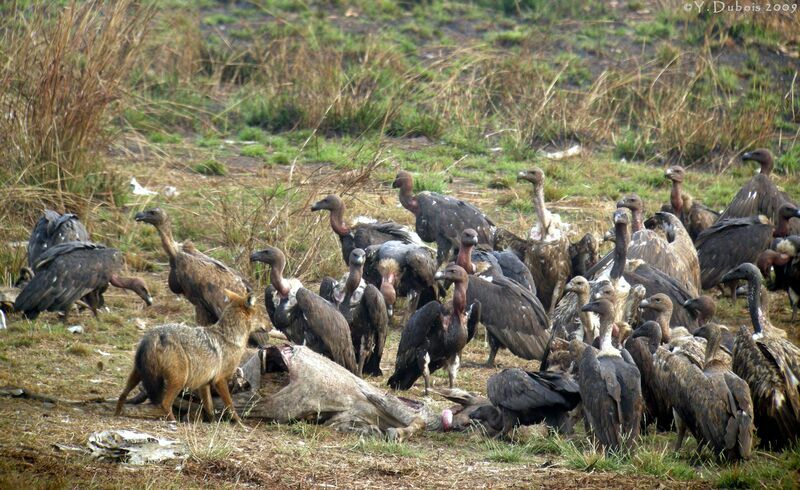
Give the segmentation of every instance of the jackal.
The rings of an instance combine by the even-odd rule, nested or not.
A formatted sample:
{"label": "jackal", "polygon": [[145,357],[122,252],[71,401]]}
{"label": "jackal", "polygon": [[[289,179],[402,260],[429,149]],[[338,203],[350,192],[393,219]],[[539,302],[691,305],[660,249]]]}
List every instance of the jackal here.
{"label": "jackal", "polygon": [[231,291],[224,290],[228,303],[218,323],[205,327],[196,327],[179,324],[168,324],[156,327],[147,332],[140,342],[136,352],[134,366],[124,389],[117,402],[115,414],[119,415],[130,391],[141,381],[151,402],[161,406],[167,419],[175,421],[171,406],[179,393],[184,388],[199,390],[206,413],[212,421],[214,414],[210,389],[212,384],[222,398],[234,421],[242,423],[235,410],[228,387],[228,381],[233,375],[245,350],[250,333],[257,328],[255,305],[255,298],[252,294],[245,297]]}

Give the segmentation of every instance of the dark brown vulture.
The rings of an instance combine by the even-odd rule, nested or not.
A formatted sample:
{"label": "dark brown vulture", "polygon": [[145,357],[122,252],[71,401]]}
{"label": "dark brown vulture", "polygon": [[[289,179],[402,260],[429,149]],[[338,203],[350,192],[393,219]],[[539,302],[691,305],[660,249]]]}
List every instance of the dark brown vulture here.
{"label": "dark brown vulture", "polygon": [[136,221],[147,223],[155,227],[161,239],[162,245],[168,256],[170,267],[168,282],[169,288],[173,293],[184,296],[195,306],[195,320],[198,325],[207,326],[217,322],[226,306],[224,290],[229,290],[241,296],[247,296],[252,289],[244,277],[221,262],[198,251],[189,240],[180,245],[173,240],[170,221],[165,212],[158,207],[135,214]]}
{"label": "dark brown vulture", "polygon": [[361,248],[354,248],[350,255],[348,276],[340,283],[329,277],[324,278],[320,286],[320,296],[335,305],[345,318],[349,326],[358,368],[358,375],[367,374],[381,377],[380,363],[388,330],[388,315],[384,299],[380,292],[374,285],[368,284],[362,279],[365,253]]}
{"label": "dark brown vulture", "polygon": [[665,177],[672,182],[670,198],[670,204],[662,206],[662,211],[671,213],[679,218],[683,224],[692,240],[695,240],[700,233],[711,226],[716,222],[721,214],[694,200],[689,194],[683,191],[682,187],[685,177],[685,169],[680,166],[671,166],[665,172]]}
{"label": "dark brown vulture", "polygon": [[481,316],[481,303],[467,304],[468,274],[460,267],[452,263],[443,271],[437,273],[436,277],[454,284],[453,300],[447,306],[437,302],[430,302],[413,313],[403,330],[398,348],[394,372],[388,381],[388,385],[395,390],[408,390],[421,375],[424,379],[426,396],[430,386],[430,374],[443,366],[448,370],[450,388],[454,387],[460,362],[460,355],[469,338],[474,337],[474,331]]}
{"label": "dark brown vulture", "polygon": [[283,252],[273,246],[251,253],[250,261],[264,263],[270,266],[270,284],[265,291],[265,306],[270,319],[275,327],[286,335],[289,340],[295,344],[304,345],[332,360],[356,375],[358,369],[348,324],[343,315],[330,303],[315,293],[303,287],[299,280],[293,278],[288,280],[283,277],[286,261]]}
{"label": "dark brown vulture", "polygon": [[[780,191],[771,178],[771,174],[773,167],[773,158],[768,149],[758,149],[742,155],[742,161],[756,161],[760,167],[760,172],[749,180],[739,191],[721,214],[719,219],[742,218],[765,215],[774,223],[779,223],[781,205],[788,204],[797,205],[785,192]],[[788,232],[783,236],[800,234],[800,223],[793,222],[788,224]]]}
{"label": "dark brown vulture", "polygon": [[32,268],[41,254],[49,248],[59,244],[73,241],[90,242],[89,234],[76,215],[67,213],[62,215],[52,210],[45,210],[43,216],[39,219],[30,236],[27,249],[28,261],[28,266]]}
{"label": "dark brown vulture", "polygon": [[439,286],[434,277],[437,267],[430,248],[396,241],[390,241],[379,245],[370,246],[366,250],[366,261],[364,269],[364,278],[368,284],[377,284],[383,296],[390,316],[392,315],[397,297],[405,297],[410,299],[409,313],[431,301],[437,300],[440,296]]}
{"label": "dark brown vulture", "polygon": [[379,245],[388,241],[399,241],[405,243],[425,246],[420,237],[406,226],[391,222],[381,222],[361,216],[355,219],[353,223],[347,225],[344,220],[345,205],[340,197],[333,195],[329,195],[311,206],[312,211],[328,210],[330,214],[330,226],[339,238],[345,263],[347,263],[353,249],[358,248],[364,249],[373,245]]}
{"label": "dark brown vulture", "polygon": [[538,167],[526,172],[520,172],[517,179],[530,182],[533,186],[533,200],[539,221],[538,226],[533,228],[530,239],[522,239],[504,229],[497,229],[494,245],[495,249],[510,249],[522,260],[531,272],[536,288],[536,294],[548,314],[552,314],[558,301],[564,293],[564,288],[571,275],[572,260],[569,253],[569,243],[566,232],[546,209],[544,201],[544,174]]}
{"label": "dark brown vulture", "polygon": [[753,264],[745,263],[725,275],[724,280],[748,280],[748,306],[754,333],[743,325],[735,339],[733,359],[733,372],[746,381],[749,386],[753,402],[756,430],[762,447],[779,450],[793,444],[800,435],[800,393],[797,388],[800,381],[800,349],[785,338],[785,332],[772,326],[766,313],[761,304],[761,274]]}
{"label": "dark brown vulture", "polygon": [[[494,275],[480,275],[470,274],[468,279],[467,302],[471,304],[477,302],[481,304],[481,322],[487,330],[490,349],[487,365],[494,366],[497,351],[501,348],[507,348],[515,355],[524,359],[541,359],[549,336],[549,320],[540,302],[532,292],[515,281],[505,277],[501,271],[495,271]],[[477,271],[477,266],[472,261],[474,242],[470,240],[472,230],[467,229],[462,236],[461,248],[455,262],[466,271]]]}
{"label": "dark brown vulture", "polygon": [[666,355],[666,350],[661,345],[661,328],[659,324],[653,321],[648,321],[635,329],[625,344],[625,348],[630,354],[641,374],[641,383],[644,406],[644,424],[655,424],[660,431],[671,430],[673,421],[672,403],[668,389],[663,385],[663,381],[660,377],[661,373],[657,372],[656,359],[661,358]]}
{"label": "dark brown vulture", "polygon": [[505,277],[514,281],[535,294],[536,289],[533,278],[529,270],[516,254],[509,250],[501,252],[476,248],[479,241],[476,230],[467,229],[462,232],[460,239],[460,246],[455,262],[466,270],[468,274],[494,278],[499,277]]}
{"label": "dark brown vulture", "polygon": [[88,242],[72,241],[53,246],[40,255],[34,265],[34,276],[18,295],[14,305],[15,310],[23,312],[27,318],[35,318],[43,311],[63,311],[65,323],[71,306],[82,298],[96,316],[98,309],[104,305],[103,294],[110,284],[116,287],[133,291],[144,300],[148,306],[152,304],[152,299],[144,282],[140,278],[124,277],[120,275],[123,265],[122,254],[117,250]]}
{"label": "dark brown vulture", "polygon": [[[699,235],[695,243],[700,263],[702,289],[710,289],[721,283],[721,277],[742,263],[755,263],[762,251],[768,249],[774,237],[787,237],[790,219],[800,217],[800,211],[794,205],[784,204],[779,208],[777,227],[773,225],[765,215],[740,218],[721,219],[712,226]],[[731,287],[732,297],[735,293],[735,282]]]}
{"label": "dark brown vulture", "polygon": [[[542,422],[565,433],[571,432],[568,420],[568,412],[574,409],[581,401],[579,387],[569,374],[554,372],[531,372],[516,368],[509,368],[493,375],[487,380],[487,391],[488,397],[503,423],[499,435],[508,435],[516,426],[537,424]],[[479,415],[473,415],[472,419],[479,419]]]}
{"label": "dark brown vulture", "polygon": [[598,243],[594,236],[590,233],[586,233],[578,242],[571,243],[569,247],[569,253],[571,260],[571,268],[570,279],[579,276],[587,277],[588,270],[594,266],[598,261]]}
{"label": "dark brown vulture", "polygon": [[586,347],[580,359],[578,378],[584,414],[592,431],[603,446],[608,450],[630,449],[638,438],[644,405],[642,397],[640,374],[638,369],[626,351],[622,351],[612,346],[611,341],[614,308],[610,301],[601,298],[584,306],[582,310],[598,314],[600,318],[601,342],[599,352],[592,347]]}
{"label": "dark brown vulture", "polygon": [[771,291],[781,290],[786,291],[792,311],[791,322],[796,321],[798,309],[800,305],[800,258],[797,253],[800,249],[800,236],[793,235],[785,238],[778,239],[773,242],[773,249],[765,250],[758,258],[756,264],[764,277],[767,289]]}
{"label": "dark brown vulture", "polygon": [[400,203],[416,217],[416,231],[420,238],[427,242],[435,242],[437,246],[437,265],[444,263],[450,256],[454,249],[458,248],[459,236],[462,230],[469,228],[475,229],[478,233],[480,243],[492,245],[494,237],[495,225],[480,209],[464,201],[452,197],[426,191],[413,195],[413,177],[409,172],[401,171],[397,175],[391,187],[399,189],[399,195]]}
{"label": "dark brown vulture", "polygon": [[[684,302],[684,306],[687,310],[695,319],[699,328],[711,322],[714,318],[716,310],[716,305],[714,299],[706,295],[702,295]],[[734,336],[727,327],[721,329],[721,337],[722,335],[721,345],[723,350],[729,357],[733,350]]]}

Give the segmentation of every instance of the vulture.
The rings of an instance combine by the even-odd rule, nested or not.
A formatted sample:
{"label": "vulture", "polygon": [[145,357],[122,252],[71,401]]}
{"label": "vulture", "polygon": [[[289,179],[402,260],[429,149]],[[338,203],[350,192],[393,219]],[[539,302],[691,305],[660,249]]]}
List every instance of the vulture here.
{"label": "vulture", "polygon": [[713,210],[696,201],[687,193],[683,191],[682,187],[685,177],[685,169],[681,166],[677,165],[668,168],[665,172],[665,177],[672,182],[670,197],[670,204],[662,206],[662,210],[670,213],[678,217],[683,224],[692,240],[695,240],[700,233],[714,224],[721,214]]}
{"label": "vulture", "polygon": [[797,252],[800,247],[800,236],[794,235],[781,239],[777,239],[773,244],[774,249],[764,250],[755,262],[765,279],[765,284],[769,290],[774,291],[781,290],[786,291],[792,311],[791,322],[796,321],[800,296],[800,259]]}
{"label": "vulture", "polygon": [[267,247],[262,250],[253,252],[250,257],[250,262],[261,262],[270,266],[270,284],[265,291],[265,306],[272,324],[286,336],[292,343],[304,345],[330,359],[356,375],[358,370],[348,322],[336,307],[318,295],[303,287],[298,279],[284,279],[283,274],[286,263],[285,254],[275,247]]}
{"label": "vulture", "polygon": [[594,266],[598,261],[598,242],[591,233],[587,233],[577,242],[570,244],[568,251],[571,263],[570,279],[579,276],[587,277],[588,270]]}
{"label": "vulture", "polygon": [[735,339],[733,359],[733,372],[748,383],[753,403],[756,432],[759,437],[761,446],[777,450],[791,446],[800,434],[800,395],[798,388],[800,377],[800,349],[785,338],[785,332],[772,326],[761,303],[761,274],[753,264],[745,263],[725,274],[723,281],[746,279],[748,283],[748,307],[754,334],[745,326],[741,327]]}
{"label": "vulture", "polygon": [[413,312],[416,308],[436,300],[440,297],[439,285],[434,278],[437,269],[437,265],[432,255],[432,251],[428,247],[404,243],[397,241],[391,241],[378,245],[369,246],[365,251],[366,255],[364,270],[364,277],[367,283],[378,285],[384,298],[388,313],[392,315],[397,296],[411,298],[409,311]]}
{"label": "vulture", "polygon": [[680,449],[686,428],[690,430],[700,445],[708,445],[714,453],[723,456],[726,461],[747,460],[751,455],[753,431],[753,404],[748,384],[729,369],[717,356],[722,336],[720,326],[709,323],[697,330],[697,335],[707,339],[703,369],[693,366],[689,367],[684,378],[686,393],[678,393],[687,397],[691,403],[687,406],[680,405],[675,408],[677,414],[676,421],[677,433],[676,450]]}
{"label": "vulture", "polygon": [[645,424],[655,424],[659,431],[667,431],[671,429],[673,421],[672,403],[669,389],[664,386],[656,365],[656,359],[661,359],[668,352],[661,345],[662,327],[654,321],[647,321],[635,329],[624,345],[639,370],[641,375],[641,386],[644,405],[643,420]]}
{"label": "vulture", "polygon": [[437,272],[436,277],[454,284],[454,294],[451,302],[445,306],[435,300],[426,304],[412,314],[402,332],[397,352],[394,372],[388,381],[388,385],[395,390],[408,390],[421,375],[424,379],[426,396],[429,390],[431,373],[442,367],[447,367],[450,388],[454,387],[460,362],[460,355],[469,338],[473,336],[477,324],[481,316],[481,304],[477,302],[468,305],[467,298],[469,284],[467,272],[458,265],[450,264],[443,271]]}
{"label": "vulture", "polygon": [[[506,435],[518,425],[531,425],[543,422],[564,432],[570,432],[568,413],[580,403],[581,399],[578,385],[569,374],[556,372],[531,372],[516,368],[509,368],[492,375],[487,381],[487,395],[503,423],[499,435]],[[473,414],[470,418],[477,419],[477,414]]]}
{"label": "vulture", "polygon": [[564,298],[558,304],[552,317],[552,326],[553,332],[563,331],[568,338],[578,338],[587,343],[591,343],[595,337],[589,312],[583,312],[579,309],[589,303],[593,285],[583,276],[576,276],[566,285]]}
{"label": "vulture", "polygon": [[505,277],[514,281],[535,294],[535,286],[533,278],[530,272],[523,262],[512,251],[497,251],[480,249],[476,248],[479,243],[477,232],[472,229],[467,229],[462,232],[460,239],[460,246],[455,262],[466,270],[468,274],[478,275],[492,278]]}
{"label": "vulture", "polygon": [[612,346],[611,341],[614,308],[611,302],[605,299],[600,299],[584,306],[581,310],[598,314],[600,318],[601,339],[600,348],[597,352],[593,347],[586,347],[579,361],[578,383],[585,417],[592,431],[603,446],[608,450],[628,449],[638,437],[644,405],[642,395],[640,373],[627,351],[622,351]]}
{"label": "vulture", "polygon": [[420,237],[406,226],[391,222],[380,222],[361,216],[348,226],[344,220],[345,205],[341,198],[335,195],[330,195],[312,205],[311,211],[329,210],[330,214],[330,226],[339,238],[345,263],[349,263],[350,253],[356,248],[364,249],[373,245],[379,245],[388,241],[399,241],[403,243],[425,246]]}
{"label": "vulture", "polygon": [[109,284],[119,288],[131,290],[144,300],[148,306],[152,304],[152,299],[144,282],[138,278],[120,276],[123,265],[123,259],[120,251],[89,242],[73,241],[59,244],[49,248],[39,256],[34,265],[34,276],[19,293],[14,304],[14,310],[22,312],[28,318],[34,319],[43,311],[63,311],[65,323],[71,306],[81,298],[90,308],[95,316],[104,303],[103,293],[107,290]]}
{"label": "vulture", "polygon": [[495,249],[510,249],[521,258],[532,274],[536,288],[536,294],[548,314],[552,314],[558,301],[561,297],[571,274],[572,259],[569,254],[569,242],[566,236],[566,232],[546,209],[544,201],[544,174],[541,169],[535,168],[526,172],[520,172],[517,180],[524,180],[533,184],[533,200],[539,220],[537,231],[531,233],[531,238],[527,240],[521,239],[509,231],[501,229],[497,230],[494,245]]}
{"label": "vulture", "polygon": [[[701,272],[701,285],[703,289],[710,289],[723,282],[721,277],[744,262],[755,263],[761,252],[769,248],[774,237],[786,237],[789,231],[789,221],[800,216],[800,210],[791,204],[784,204],[778,210],[777,227],[773,225],[765,215],[736,218],[722,218],[709,228],[699,235],[695,243],[697,249]],[[731,286],[732,295],[735,299],[735,282]]]}
{"label": "vulture", "polygon": [[[481,304],[481,322],[487,330],[490,350],[487,366],[494,366],[497,351],[502,347],[508,348],[513,354],[524,359],[541,359],[549,336],[549,320],[543,306],[532,292],[515,281],[507,278],[500,272],[492,276],[474,275],[468,276],[467,301],[468,305],[477,302]],[[456,264],[466,271],[474,271],[478,268],[472,261],[474,241],[470,241],[472,230],[465,230]]]}
{"label": "vulture", "polygon": [[217,322],[226,306],[225,289],[229,290],[241,296],[247,296],[252,290],[246,279],[236,271],[197,250],[191,241],[185,241],[182,245],[173,240],[170,221],[166,213],[161,208],[154,208],[135,214],[135,220],[153,225],[157,231],[169,260],[170,268],[168,279],[169,288],[173,293],[184,296],[195,306],[195,322],[201,326],[207,326]]}
{"label": "vulture", "polygon": [[[742,155],[742,161],[756,161],[760,167],[759,173],[753,177],[741,188],[721,214],[719,220],[734,218],[744,218],[764,215],[774,223],[778,223],[780,219],[780,208],[785,204],[796,206],[794,202],[786,193],[779,190],[777,186],[772,180],[770,175],[773,168],[773,158],[768,149],[758,149]],[[800,225],[796,222],[788,224],[788,235],[795,235],[800,234]]]}
{"label": "vulture", "polygon": [[90,242],[90,238],[86,229],[75,214],[66,213],[62,215],[52,210],[45,210],[43,215],[36,224],[30,236],[27,248],[28,266],[33,269],[38,257],[49,248],[62,243],[77,241],[84,242]]}
{"label": "vulture", "polygon": [[320,296],[335,305],[349,324],[356,360],[358,366],[357,373],[360,377],[364,373],[381,377],[380,363],[388,331],[388,315],[384,299],[379,290],[374,285],[366,284],[362,278],[366,252],[359,248],[354,248],[350,254],[348,276],[340,283],[329,277],[324,278],[320,286]]}
{"label": "vulture", "polygon": [[435,242],[437,246],[437,266],[443,264],[457,246],[460,233],[467,228],[475,229],[478,233],[480,243],[492,245],[495,231],[495,225],[480,209],[464,201],[452,197],[426,191],[413,195],[413,177],[409,172],[401,171],[397,175],[391,187],[399,189],[399,199],[402,206],[412,213],[416,219],[416,231],[420,238],[427,242]]}
{"label": "vulture", "polygon": [[[697,296],[700,288],[700,269],[698,255],[692,240],[681,222],[675,215],[665,212],[658,212],[644,223],[644,227],[638,225],[634,230],[627,253],[627,260],[641,260],[676,280],[682,287],[693,296]],[[619,200],[616,206],[630,209],[633,216],[633,223],[637,223],[641,218],[643,207],[642,201],[635,193]]]}

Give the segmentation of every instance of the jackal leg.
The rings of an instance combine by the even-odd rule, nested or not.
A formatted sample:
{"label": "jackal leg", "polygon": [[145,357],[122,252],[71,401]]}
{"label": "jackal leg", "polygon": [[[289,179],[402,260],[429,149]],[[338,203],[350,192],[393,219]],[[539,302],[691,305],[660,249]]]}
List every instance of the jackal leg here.
{"label": "jackal leg", "polygon": [[119,416],[122,412],[122,409],[128,395],[141,381],[141,377],[137,369],[134,367],[131,372],[128,379],[125,387],[118,400],[115,411],[115,415]]}

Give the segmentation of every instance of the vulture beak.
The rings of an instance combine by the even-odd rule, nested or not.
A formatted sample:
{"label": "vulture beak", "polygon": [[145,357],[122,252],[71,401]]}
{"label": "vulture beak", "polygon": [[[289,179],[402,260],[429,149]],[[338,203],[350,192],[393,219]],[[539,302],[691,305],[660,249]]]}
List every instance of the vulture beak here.
{"label": "vulture beak", "polygon": [[518,172],[517,178],[518,182],[520,180],[527,180],[525,179],[526,175],[526,172]]}
{"label": "vulture beak", "polygon": [[318,211],[326,208],[323,207],[323,201],[318,201],[311,206],[311,212]]}
{"label": "vulture beak", "polygon": [[438,280],[442,280],[445,278],[444,271],[437,271],[434,276],[434,279]]}
{"label": "vulture beak", "polygon": [[266,258],[264,252],[262,251],[257,251],[250,254],[250,262],[266,262]]}
{"label": "vulture beak", "polygon": [[393,315],[393,305],[386,305],[387,310],[387,314],[390,319]]}
{"label": "vulture beak", "polygon": [[791,217],[800,217],[800,208],[798,208],[797,210],[796,208],[794,215]]}
{"label": "vulture beak", "polygon": [[617,201],[616,206],[618,208],[624,207],[625,201],[624,203],[624,199],[619,199],[621,200]]}
{"label": "vulture beak", "polygon": [[146,299],[145,297],[145,302],[148,307],[153,305],[153,299],[151,295],[147,295]]}
{"label": "vulture beak", "polygon": [[139,222],[141,221],[145,221],[147,215],[148,214],[144,212],[140,212],[135,215],[135,221]]}
{"label": "vulture beak", "polygon": [[646,308],[650,306],[649,300],[645,299],[640,302],[640,307],[642,308]]}
{"label": "vulture beak", "polygon": [[361,255],[356,257],[354,263],[359,266],[364,265],[365,261],[365,256],[363,255]]}
{"label": "vulture beak", "polygon": [[400,183],[399,179],[395,179],[392,184],[392,188],[399,188],[401,187],[401,183]]}
{"label": "vulture beak", "polygon": [[750,160],[754,157],[753,156],[751,152],[747,152],[742,155],[742,160],[745,161]]}
{"label": "vulture beak", "polygon": [[589,303],[585,305],[581,308],[582,313],[583,312],[596,312],[595,304],[593,303]]}
{"label": "vulture beak", "polygon": [[668,177],[672,175],[673,173],[672,169],[671,168],[667,168],[665,172],[665,177]]}

